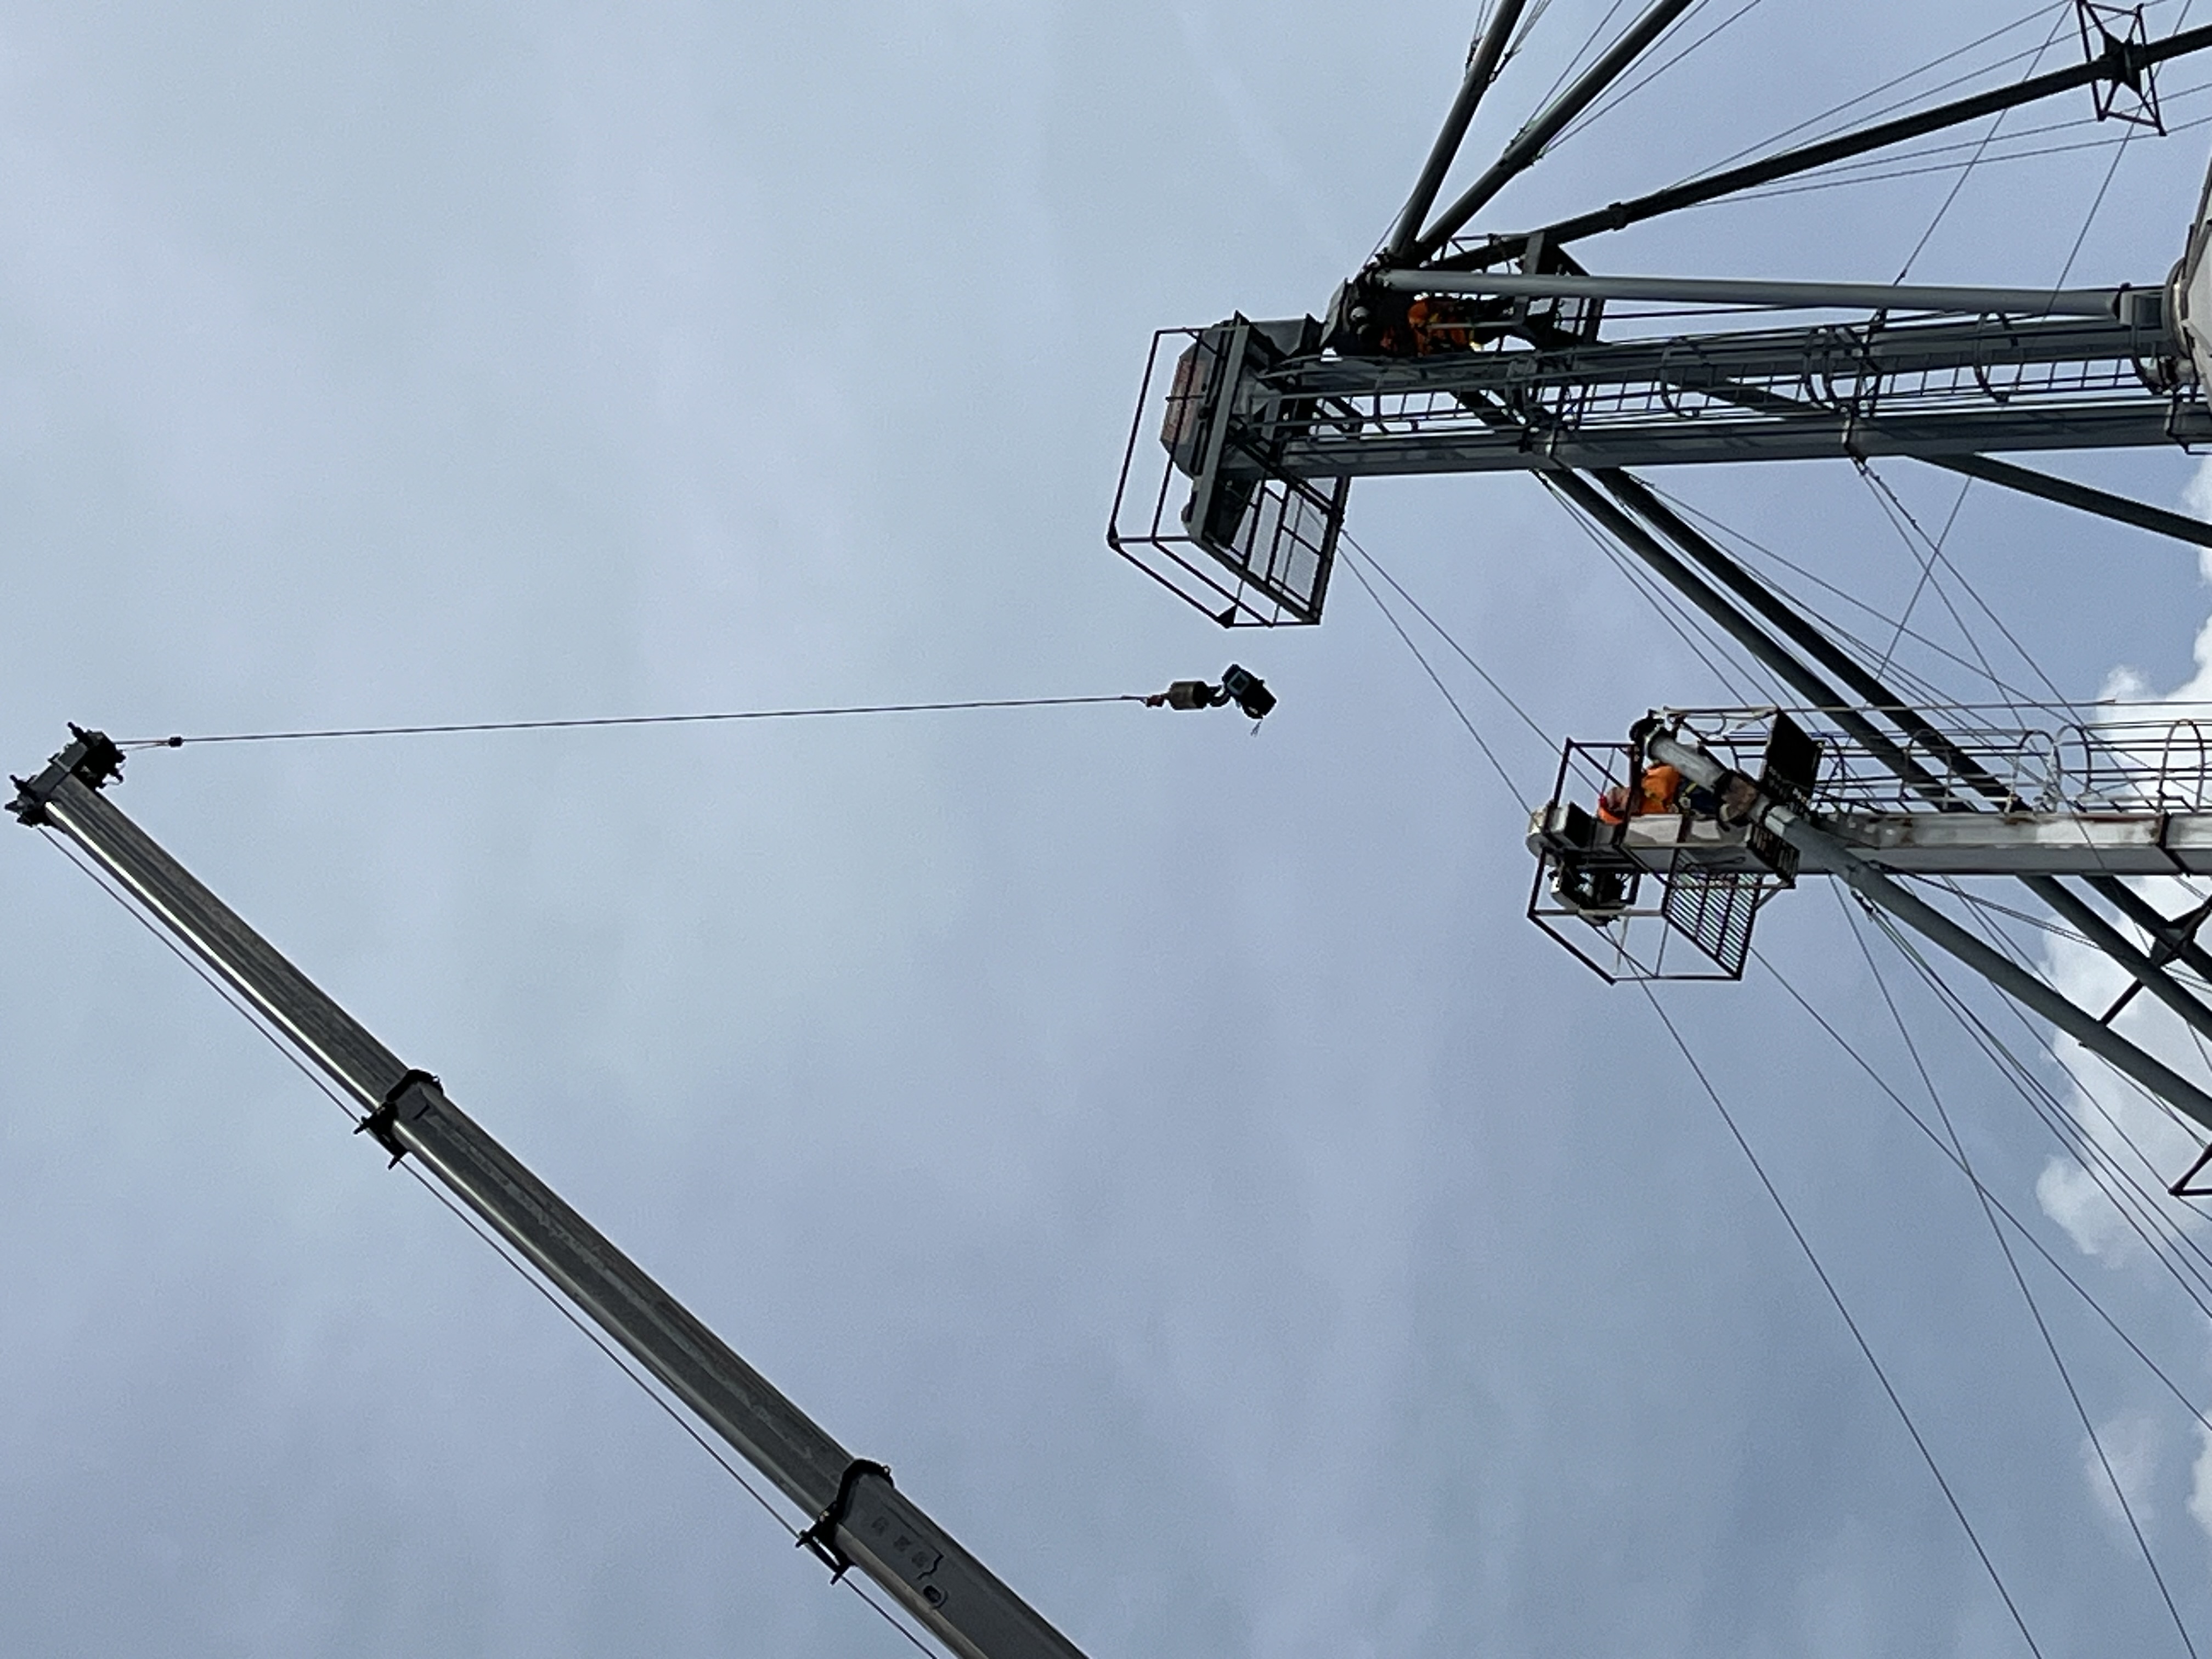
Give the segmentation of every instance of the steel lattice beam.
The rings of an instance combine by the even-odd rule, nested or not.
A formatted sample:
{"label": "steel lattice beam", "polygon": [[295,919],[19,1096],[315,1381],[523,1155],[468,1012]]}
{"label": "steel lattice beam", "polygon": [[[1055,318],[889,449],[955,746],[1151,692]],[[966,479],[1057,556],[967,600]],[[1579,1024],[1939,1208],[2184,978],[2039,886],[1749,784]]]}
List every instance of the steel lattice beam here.
{"label": "steel lattice beam", "polygon": [[1463,350],[1411,358],[1302,355],[1270,365],[1242,362],[1233,381],[1207,390],[1230,413],[1219,470],[1224,477],[1271,475],[1307,480],[1382,475],[1667,465],[1892,454],[1934,458],[2007,451],[2117,447],[2212,441],[2212,416],[2181,389],[2179,352],[2154,289],[2136,291],[2124,317],[1959,319],[1752,331],[1528,349]]}
{"label": "steel lattice beam", "polygon": [[[2202,26],[2146,45],[2108,38],[2104,51],[2089,61],[1716,173],[1548,224],[1537,232],[1503,238],[1436,262],[1443,268],[1482,269],[1517,257],[1532,237],[1554,246],[1741,192],[2080,87],[2129,83],[2160,64],[2212,46],[2212,26]],[[1425,257],[1437,252],[1442,239],[1425,240],[1417,251]]]}

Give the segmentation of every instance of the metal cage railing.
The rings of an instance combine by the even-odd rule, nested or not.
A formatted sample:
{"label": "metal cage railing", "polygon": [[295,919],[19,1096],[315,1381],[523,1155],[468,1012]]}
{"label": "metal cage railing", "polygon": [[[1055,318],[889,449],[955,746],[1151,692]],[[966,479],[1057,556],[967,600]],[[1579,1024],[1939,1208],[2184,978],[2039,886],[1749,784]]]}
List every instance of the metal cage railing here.
{"label": "metal cage railing", "polygon": [[1680,853],[1650,844],[1650,817],[1641,819],[1647,836],[1634,854],[1624,846],[1626,819],[1607,822],[1597,810],[1611,791],[1633,793],[1635,752],[1630,744],[1569,742],[1565,747],[1551,801],[1534,816],[1529,840],[1539,861],[1527,913],[1531,920],[1609,982],[1741,979],[1747,961],[1757,914],[1775,893],[1795,884],[1796,863],[1788,848],[1773,843],[1748,843],[1735,867],[1720,867],[1695,854],[1689,839],[1692,814],[1676,814]]}
{"label": "metal cage railing", "polygon": [[[1346,514],[1349,479],[1295,479],[1272,465],[1261,426],[1238,402],[1257,384],[1251,370],[1281,355],[1282,347],[1262,329],[1239,318],[1208,329],[1163,330],[1154,336],[1106,535],[1109,547],[1224,626],[1310,625],[1320,618]],[[1147,416],[1158,412],[1158,472],[1146,465]]]}

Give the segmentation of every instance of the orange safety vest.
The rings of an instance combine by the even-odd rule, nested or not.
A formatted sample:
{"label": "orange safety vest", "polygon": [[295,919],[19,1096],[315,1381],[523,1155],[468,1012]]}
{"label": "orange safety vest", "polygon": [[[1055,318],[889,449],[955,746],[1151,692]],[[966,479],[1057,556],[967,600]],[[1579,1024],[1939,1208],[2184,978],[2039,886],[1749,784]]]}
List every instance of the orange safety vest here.
{"label": "orange safety vest", "polygon": [[1613,826],[1624,823],[1626,816],[1668,813],[1675,810],[1683,782],[1679,769],[1662,763],[1644,769],[1638,789],[1632,794],[1622,789],[1624,812],[1609,803],[1614,791],[1609,789],[1601,795],[1595,813],[1600,822]]}
{"label": "orange safety vest", "polygon": [[1471,349],[1474,343],[1472,331],[1463,319],[1463,309],[1437,303],[1425,296],[1416,299],[1408,309],[1407,322],[1417,355],[1430,355],[1442,350]]}

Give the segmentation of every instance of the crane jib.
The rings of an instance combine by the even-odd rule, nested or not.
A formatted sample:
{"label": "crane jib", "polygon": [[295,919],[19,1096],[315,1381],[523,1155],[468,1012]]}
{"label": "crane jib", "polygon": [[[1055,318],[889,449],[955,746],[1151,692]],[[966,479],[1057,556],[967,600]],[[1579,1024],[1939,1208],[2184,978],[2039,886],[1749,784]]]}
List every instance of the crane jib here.
{"label": "crane jib", "polygon": [[573,1304],[600,1327],[817,1524],[808,1532],[836,1565],[857,1566],[962,1659],[1082,1659],[1079,1650],[894,1486],[883,1465],[857,1460],[447,1097],[434,1076],[403,1062],[118,810],[101,791],[120,771],[120,756],[104,735],[72,729],[77,736],[33,781],[20,780],[12,811],[25,823],[53,830],[82,850],[150,921],[210,966],[288,1046],[336,1084],[361,1107],[360,1124],[397,1158],[409,1155],[490,1225]]}

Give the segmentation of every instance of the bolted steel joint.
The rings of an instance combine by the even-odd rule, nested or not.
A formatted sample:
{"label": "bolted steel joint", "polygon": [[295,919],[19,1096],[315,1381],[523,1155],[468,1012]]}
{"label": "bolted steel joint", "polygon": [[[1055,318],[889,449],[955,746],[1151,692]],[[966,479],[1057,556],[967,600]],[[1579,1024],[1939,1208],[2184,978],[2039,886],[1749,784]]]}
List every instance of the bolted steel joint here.
{"label": "bolted steel joint", "polygon": [[81,727],[71,722],[69,727],[74,740],[52,757],[47,767],[33,780],[10,776],[19,793],[7,809],[26,827],[38,827],[46,821],[46,805],[64,779],[72,777],[95,791],[121,778],[124,757],[119,747],[106,733]]}

